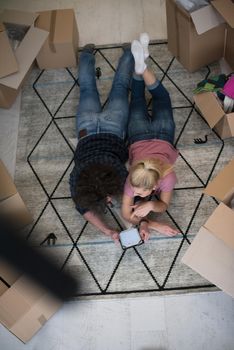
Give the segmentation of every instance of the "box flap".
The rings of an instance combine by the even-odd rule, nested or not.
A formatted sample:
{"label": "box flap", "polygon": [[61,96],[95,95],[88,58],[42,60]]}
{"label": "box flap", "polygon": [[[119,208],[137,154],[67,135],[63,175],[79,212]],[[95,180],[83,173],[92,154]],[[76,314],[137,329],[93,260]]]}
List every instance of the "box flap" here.
{"label": "box flap", "polygon": [[213,0],[211,3],[215,8],[221,15],[232,28],[234,28],[234,5],[233,1],[229,0]]}
{"label": "box flap", "polygon": [[6,32],[2,26],[2,30],[3,29],[1,32],[1,22],[0,24],[0,48],[1,52],[0,59],[0,78],[16,72],[18,71],[18,64],[13,50],[10,43]]}
{"label": "box flap", "polygon": [[234,211],[223,203],[220,203],[218,207],[216,208],[203,226],[212,233],[218,238],[223,241],[226,245],[230,247],[234,250]]}
{"label": "box flap", "polygon": [[17,193],[17,191],[16,187],[13,182],[13,181],[4,164],[0,158],[0,201],[4,200],[4,199],[8,198]]}
{"label": "box flap", "polygon": [[17,49],[15,53],[17,60],[19,64],[19,72],[13,74],[7,77],[0,79],[0,84],[5,85],[14,89],[18,89],[20,85],[31,66],[47,37],[49,33],[48,32],[32,26],[28,31],[20,45]]}
{"label": "box flap", "polygon": [[193,96],[195,103],[208,123],[211,128],[213,128],[217,123],[225,114],[220,104],[215,95],[211,92],[203,92],[205,93],[200,93]]}
{"label": "box flap", "polygon": [[199,35],[204,33],[211,29],[212,29],[225,22],[224,18],[210,5],[201,8],[195,11],[190,14],[195,27],[197,32]]}
{"label": "box flap", "polygon": [[216,285],[227,293],[234,297],[234,281],[233,277],[234,265],[234,253],[232,248],[228,246],[222,241],[209,232],[206,228],[202,227],[187,250],[181,261],[190,267],[201,275],[208,280]]}
{"label": "box flap", "polygon": [[9,23],[23,25],[27,26],[31,26],[34,22],[35,20],[38,16],[38,14],[33,12],[29,12],[14,10],[9,10],[5,9],[0,15],[0,21],[4,23]]}
{"label": "box flap", "polygon": [[207,186],[204,190],[204,194],[205,193],[216,198],[221,201],[225,201],[229,196],[230,198],[230,193],[233,192],[234,188],[234,160],[233,158],[218,174]]}

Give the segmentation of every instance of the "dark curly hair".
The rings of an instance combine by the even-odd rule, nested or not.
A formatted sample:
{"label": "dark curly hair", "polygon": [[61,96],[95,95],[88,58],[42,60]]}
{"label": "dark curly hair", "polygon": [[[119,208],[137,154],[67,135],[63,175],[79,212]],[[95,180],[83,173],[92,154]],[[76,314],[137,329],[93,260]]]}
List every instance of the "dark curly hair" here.
{"label": "dark curly hair", "polygon": [[124,183],[116,171],[112,166],[108,165],[97,164],[93,164],[83,169],[79,176],[79,177],[76,189],[76,195],[74,201],[78,204],[83,208],[87,208],[94,212],[102,212],[105,208],[107,195],[108,196],[118,195],[122,193]]}

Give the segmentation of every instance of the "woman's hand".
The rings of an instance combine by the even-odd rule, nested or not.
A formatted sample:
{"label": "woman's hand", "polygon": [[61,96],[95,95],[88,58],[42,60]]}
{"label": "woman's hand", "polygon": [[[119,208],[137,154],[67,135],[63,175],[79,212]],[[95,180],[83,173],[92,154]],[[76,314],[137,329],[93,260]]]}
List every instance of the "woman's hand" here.
{"label": "woman's hand", "polygon": [[149,238],[150,233],[149,232],[148,222],[144,221],[143,220],[140,224],[139,230],[141,238],[143,239],[141,240],[147,241]]}
{"label": "woman's hand", "polygon": [[131,218],[136,217],[143,217],[147,216],[148,213],[153,210],[153,203],[152,201],[148,201],[146,202],[142,202],[138,204],[132,205],[131,208],[134,209],[133,214],[132,212]]}
{"label": "woman's hand", "polygon": [[177,229],[172,228],[170,225],[164,223],[158,222],[150,221],[149,226],[150,228],[154,229],[163,234],[171,237],[176,235],[181,232]]}

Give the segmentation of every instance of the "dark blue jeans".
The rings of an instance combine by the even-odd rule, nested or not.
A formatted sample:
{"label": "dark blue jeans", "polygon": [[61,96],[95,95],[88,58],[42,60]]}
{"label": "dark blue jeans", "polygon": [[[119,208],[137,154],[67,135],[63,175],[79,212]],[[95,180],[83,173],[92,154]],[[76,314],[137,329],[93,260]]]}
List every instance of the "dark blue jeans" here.
{"label": "dark blue jeans", "polygon": [[132,55],[130,49],[126,49],[120,59],[117,68],[109,96],[108,102],[103,111],[102,110],[99,95],[97,88],[95,74],[95,58],[92,53],[85,51],[82,52],[80,57],[78,77],[79,77],[80,93],[80,97],[77,114],[76,123],[78,139],[84,136],[100,133],[111,133],[123,139],[127,138],[126,137],[127,126],[128,122],[129,110],[128,96],[130,84],[134,67],[134,60]]}
{"label": "dark blue jeans", "polygon": [[173,146],[175,130],[175,126],[169,93],[165,88],[160,81],[157,80],[153,85],[146,87],[152,96],[152,116],[150,116],[147,109],[147,105],[145,97],[145,84],[143,79],[134,77],[132,81],[132,91],[130,107],[130,114],[128,128],[128,140],[129,144],[139,141],[153,139],[159,139],[169,141]]}

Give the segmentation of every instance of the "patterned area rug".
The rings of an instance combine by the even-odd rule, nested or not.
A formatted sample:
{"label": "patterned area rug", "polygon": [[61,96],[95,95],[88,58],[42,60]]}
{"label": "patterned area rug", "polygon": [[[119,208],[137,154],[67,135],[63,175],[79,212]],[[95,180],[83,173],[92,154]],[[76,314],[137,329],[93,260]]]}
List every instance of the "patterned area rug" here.
{"label": "patterned area rug", "polygon": [[[34,67],[28,82],[23,91],[19,131],[16,170],[16,184],[34,218],[34,222],[24,232],[30,243],[54,258],[60,268],[71,272],[82,284],[74,297],[79,296],[93,298],[98,296],[107,297],[133,293],[137,295],[145,293],[157,294],[187,292],[194,290],[206,290],[214,287],[210,283],[181,262],[181,258],[201,226],[206,220],[217,205],[215,200],[202,194],[203,189],[207,183],[232,158],[233,138],[224,142],[211,130],[193,105],[192,92],[198,82],[208,76],[219,73],[219,65],[215,64],[204,68],[193,74],[188,73],[169,52],[166,43],[161,42],[150,45],[149,65],[170,92],[176,125],[176,145],[180,152],[176,167],[178,182],[175,189],[173,199],[168,212],[161,216],[161,219],[179,228],[181,234],[170,239],[152,230],[150,239],[146,244],[124,251],[112,241],[85,221],[83,217],[76,211],[70,196],[68,180],[73,166],[73,146],[71,140],[75,138],[75,117],[79,96],[79,89],[76,69],[66,69],[42,71]],[[121,47],[105,47],[96,49],[96,66],[101,74],[96,80],[102,103],[104,106],[111,86],[116,66],[122,51]],[[116,228],[121,228],[121,223],[111,210],[107,210],[102,216]],[[194,139],[199,138],[204,139],[207,134],[207,143],[195,144]],[[151,107],[150,95],[148,96],[149,110]]]}

